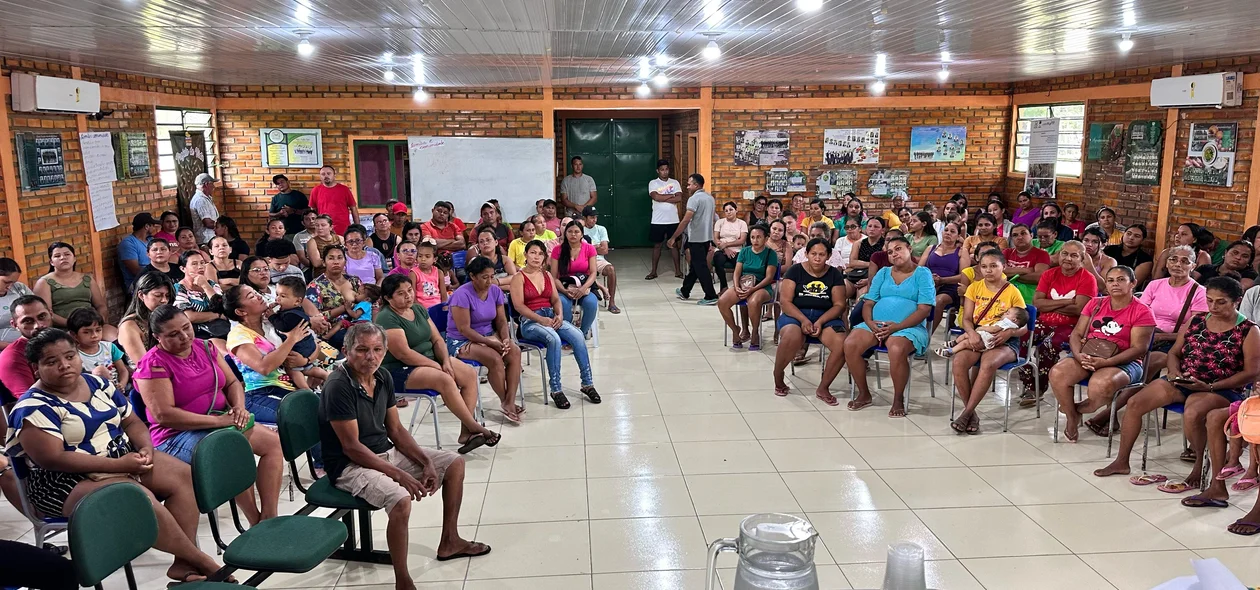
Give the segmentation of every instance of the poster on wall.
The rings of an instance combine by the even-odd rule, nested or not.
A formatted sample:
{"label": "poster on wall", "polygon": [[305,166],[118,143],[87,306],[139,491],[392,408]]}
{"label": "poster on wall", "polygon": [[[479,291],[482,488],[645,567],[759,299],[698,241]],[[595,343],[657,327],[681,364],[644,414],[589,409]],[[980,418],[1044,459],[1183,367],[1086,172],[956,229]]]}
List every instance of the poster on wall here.
{"label": "poster on wall", "polygon": [[835,198],[849,192],[857,193],[857,169],[833,169],[821,171],[817,176],[816,183],[817,187],[816,194],[819,198]]}
{"label": "poster on wall", "polygon": [[150,161],[149,146],[146,133],[141,132],[114,132],[113,137],[117,178],[124,179],[144,178],[150,176]]}
{"label": "poster on wall", "polygon": [[1125,136],[1123,123],[1090,123],[1087,150],[1087,161],[1099,161],[1110,163],[1117,161],[1124,152]]}
{"label": "poster on wall", "polygon": [[911,162],[962,162],[965,158],[965,153],[967,130],[965,126],[923,126],[911,128],[910,157]]}
{"label": "poster on wall", "polygon": [[60,134],[46,134],[23,132],[15,134],[21,185],[23,190],[32,191],[66,185],[62,143]]}
{"label": "poster on wall", "polygon": [[322,153],[322,131],[317,129],[262,128],[260,134],[264,167],[299,168],[319,168],[323,166]]}
{"label": "poster on wall", "polygon": [[736,165],[753,166],[787,166],[790,155],[790,145],[789,132],[785,130],[742,130],[736,132],[735,139],[734,159]]}
{"label": "poster on wall", "polygon": [[1232,186],[1235,159],[1236,155],[1238,126],[1237,122],[1208,122],[1191,124],[1188,152],[1183,169],[1183,183],[1192,184],[1225,187]]}
{"label": "poster on wall", "polygon": [[194,183],[197,175],[208,171],[205,136],[204,131],[170,131],[170,138],[176,172],[177,206],[182,226],[193,227],[191,212],[189,205],[191,199],[196,190]]}
{"label": "poster on wall", "polygon": [[79,136],[80,151],[86,183],[91,186],[117,181],[114,152],[112,138],[110,132],[81,132]]}
{"label": "poster on wall", "polygon": [[788,178],[787,192],[792,193],[807,192],[807,184],[808,176],[806,172],[802,171],[791,171]]}
{"label": "poster on wall", "polygon": [[1059,118],[1047,118],[1031,120],[1028,161],[1024,190],[1036,198],[1051,199],[1055,197],[1056,181],[1056,167],[1058,150]]}
{"label": "poster on wall", "polygon": [[1161,171],[1163,130],[1161,120],[1139,120],[1130,122],[1127,135],[1128,139],[1125,153],[1124,182],[1129,184],[1158,185],[1160,181]]}
{"label": "poster on wall", "polygon": [[891,169],[881,168],[873,171],[867,182],[868,191],[871,196],[888,198],[903,191],[908,192],[908,180],[910,171],[903,169]]}
{"label": "poster on wall", "polygon": [[824,142],[823,163],[826,165],[879,164],[880,136],[880,128],[850,128],[846,129],[824,129]]}
{"label": "poster on wall", "polygon": [[789,171],[787,168],[772,168],[766,172],[766,192],[771,195],[786,195],[788,191]]}

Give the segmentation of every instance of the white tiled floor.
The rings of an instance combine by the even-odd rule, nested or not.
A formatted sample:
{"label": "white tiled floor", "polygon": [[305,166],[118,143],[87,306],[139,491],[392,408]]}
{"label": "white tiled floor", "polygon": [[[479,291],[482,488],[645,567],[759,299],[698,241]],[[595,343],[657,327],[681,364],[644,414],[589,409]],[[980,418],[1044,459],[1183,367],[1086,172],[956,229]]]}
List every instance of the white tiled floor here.
{"label": "white tiled floor", "polygon": [[[680,283],[667,272],[654,282],[645,281],[647,252],[629,251],[612,255],[620,272],[619,315],[599,312],[601,347],[591,352],[603,404],[591,405],[577,396],[577,368],[566,356],[563,373],[574,407],[564,412],[542,404],[537,366],[527,368],[528,409],[523,426],[500,426],[493,408],[488,417],[505,434],[499,447],[470,454],[461,533],[494,546],[490,556],[441,564],[433,560],[440,522],[440,502],[428,499],[413,509],[410,566],[422,588],[480,590],[544,589],[558,590],[703,588],[704,546],[716,537],[735,535],[740,517],[760,510],[805,514],[822,535],[816,556],[823,588],[879,587],[887,544],[900,540],[918,541],[927,550],[929,586],[942,589],[1077,588],[1144,589],[1170,577],[1191,573],[1190,558],[1219,557],[1252,584],[1260,580],[1255,551],[1260,539],[1231,535],[1223,529],[1255,501],[1255,491],[1234,497],[1234,507],[1217,511],[1188,509],[1153,487],[1134,487],[1121,478],[1096,479],[1090,472],[1104,463],[1106,441],[1083,431],[1081,444],[1053,443],[1049,407],[1039,421],[1032,410],[1013,408],[1010,433],[1001,433],[1003,385],[983,406],[983,434],[961,438],[948,430],[949,391],[939,382],[937,399],[929,398],[926,372],[916,367],[908,420],[887,418],[889,392],[877,392],[875,405],[857,413],[815,402],[818,363],[799,367],[792,396],[776,399],[771,388],[772,345],[763,354],[724,349],[717,310],[677,301],[672,293]],[[329,562],[307,576],[274,576],[264,587],[368,588],[393,581],[388,567]],[[1173,420],[1162,447],[1153,447],[1151,471],[1184,476],[1186,469],[1179,461],[1179,421]],[[138,560],[137,574],[146,588],[162,587],[166,556],[151,553]],[[0,538],[30,538],[30,526],[10,507],[0,504]],[[443,415],[443,444],[453,443],[456,421]],[[726,555],[719,564],[728,589],[734,560]],[[433,444],[428,422],[415,430],[421,444]],[[841,374],[835,393],[847,398],[846,372]],[[378,540],[383,541],[384,515],[376,515]],[[482,395],[491,409],[497,405],[488,390]],[[123,587],[117,576],[106,587]]]}

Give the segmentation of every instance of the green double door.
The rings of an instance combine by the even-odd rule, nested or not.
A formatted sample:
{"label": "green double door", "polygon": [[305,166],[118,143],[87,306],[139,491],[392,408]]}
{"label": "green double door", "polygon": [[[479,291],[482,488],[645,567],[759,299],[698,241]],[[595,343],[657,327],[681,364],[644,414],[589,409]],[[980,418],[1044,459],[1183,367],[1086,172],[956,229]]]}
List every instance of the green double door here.
{"label": "green double door", "polygon": [[648,233],[651,216],[651,201],[648,195],[648,184],[656,175],[655,166],[659,157],[658,121],[654,119],[594,120],[569,119],[566,126],[566,174],[572,174],[571,160],[575,156],[581,156],[584,166],[584,173],[592,177],[596,183],[601,224],[608,228],[610,244],[615,247],[639,247],[650,246]]}

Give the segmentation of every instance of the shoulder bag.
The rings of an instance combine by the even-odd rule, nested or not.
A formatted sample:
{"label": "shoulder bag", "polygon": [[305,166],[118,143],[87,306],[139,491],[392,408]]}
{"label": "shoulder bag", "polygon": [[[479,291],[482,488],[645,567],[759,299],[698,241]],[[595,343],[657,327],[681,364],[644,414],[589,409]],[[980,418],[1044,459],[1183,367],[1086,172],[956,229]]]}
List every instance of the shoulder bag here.
{"label": "shoulder bag", "polygon": [[1008,288],[1009,288],[1011,283],[1007,280],[993,296],[989,302],[977,316],[973,316],[973,323],[977,317],[982,319],[987,315],[1003,292]]}
{"label": "shoulder bag", "polygon": [[[1100,338],[1090,338],[1085,340],[1081,348],[1081,353],[1087,355],[1099,358],[1109,358],[1115,355],[1119,350],[1119,345],[1111,341]],[[1095,310],[1091,313],[1087,327],[1087,333],[1092,327],[1093,321],[1101,309],[1102,305],[1109,304],[1106,297],[1100,297],[1095,300]]]}

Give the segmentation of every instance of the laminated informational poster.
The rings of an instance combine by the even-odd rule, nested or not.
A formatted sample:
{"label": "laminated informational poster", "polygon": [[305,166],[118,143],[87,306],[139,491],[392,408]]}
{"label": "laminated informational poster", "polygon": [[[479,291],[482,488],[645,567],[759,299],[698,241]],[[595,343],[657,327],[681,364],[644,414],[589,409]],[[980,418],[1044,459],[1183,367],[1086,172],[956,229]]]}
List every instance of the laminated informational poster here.
{"label": "laminated informational poster", "polygon": [[766,172],[766,192],[771,195],[786,195],[788,191],[789,171],[787,168],[772,168]]}
{"label": "laminated informational poster", "polygon": [[262,128],[260,132],[264,167],[311,168],[319,168],[323,166],[322,153],[322,131],[318,129],[302,129]]}
{"label": "laminated informational poster", "polygon": [[820,198],[837,198],[841,195],[850,192],[857,193],[857,169],[833,169],[821,171],[817,176],[816,184],[817,184],[816,196]]}
{"label": "laminated informational poster", "polygon": [[806,192],[807,188],[806,188],[808,177],[807,173],[803,171],[790,171],[788,179],[787,192]]}
{"label": "laminated informational poster", "polygon": [[873,164],[879,164],[880,136],[880,128],[850,128],[846,129],[824,129],[823,160],[824,165]]}
{"label": "laminated informational poster", "polygon": [[1090,123],[1087,150],[1087,161],[1100,161],[1108,163],[1117,161],[1124,152],[1125,138],[1123,123]]}
{"label": "laminated informational poster", "polygon": [[966,126],[912,126],[910,146],[910,162],[962,162],[965,158],[967,130]]}
{"label": "laminated informational poster", "polygon": [[41,133],[21,132],[15,134],[21,189],[29,191],[33,191],[47,188],[64,186],[66,182],[62,142],[61,136],[56,133],[45,134]]}
{"label": "laminated informational poster", "polygon": [[881,168],[873,171],[867,182],[868,193],[872,196],[888,198],[902,191],[908,191],[908,180],[910,171],[903,169],[889,169]]}
{"label": "laminated informational poster", "polygon": [[149,146],[147,135],[142,132],[125,132],[120,131],[112,133],[115,152],[115,165],[118,178],[123,179],[144,178],[150,176],[150,161]]}
{"label": "laminated informational poster", "polygon": [[1036,198],[1051,199],[1055,197],[1056,179],[1056,166],[1058,150],[1059,118],[1046,118],[1031,120],[1028,165],[1024,189]]}
{"label": "laminated informational poster", "polygon": [[1161,120],[1140,120],[1129,123],[1125,157],[1124,182],[1129,184],[1158,185],[1160,181],[1161,171],[1163,130]]}
{"label": "laminated informational poster", "polygon": [[1232,186],[1235,159],[1237,146],[1238,126],[1237,122],[1208,122],[1191,124],[1187,157],[1183,165],[1183,183],[1223,187]]}
{"label": "laminated informational poster", "polygon": [[736,165],[753,166],[787,166],[790,155],[790,138],[788,130],[741,130],[736,132],[735,137],[734,160]]}

